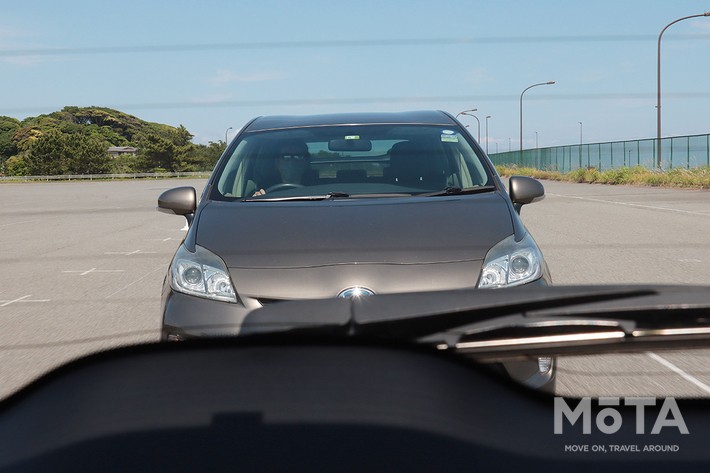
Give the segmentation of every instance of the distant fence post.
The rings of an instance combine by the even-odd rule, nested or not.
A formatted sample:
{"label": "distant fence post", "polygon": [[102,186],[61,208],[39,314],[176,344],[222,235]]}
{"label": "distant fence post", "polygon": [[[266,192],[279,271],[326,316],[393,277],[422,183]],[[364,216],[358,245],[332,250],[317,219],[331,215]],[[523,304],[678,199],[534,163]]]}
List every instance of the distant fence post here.
{"label": "distant fence post", "polygon": [[653,156],[656,156],[657,155],[656,150],[656,144],[657,140],[654,140],[653,143],[653,147],[652,145],[653,151]]}
{"label": "distant fence post", "polygon": [[602,169],[602,165],[601,148],[601,144],[597,144],[598,163],[598,170],[601,171]]}

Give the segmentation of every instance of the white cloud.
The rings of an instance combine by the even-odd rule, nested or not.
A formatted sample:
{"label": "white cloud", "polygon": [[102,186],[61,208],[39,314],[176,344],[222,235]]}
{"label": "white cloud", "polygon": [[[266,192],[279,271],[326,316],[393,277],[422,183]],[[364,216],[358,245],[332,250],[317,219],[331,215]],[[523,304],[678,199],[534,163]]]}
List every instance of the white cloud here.
{"label": "white cloud", "polygon": [[464,71],[462,75],[462,79],[468,83],[475,86],[479,86],[487,84],[492,82],[492,77],[487,68],[483,67],[478,67]]}
{"label": "white cloud", "polygon": [[[32,36],[30,32],[6,25],[0,24],[0,51],[7,51],[20,50],[27,47],[25,38]],[[7,64],[22,66],[32,66],[44,61],[46,59],[39,56],[33,55],[6,55],[0,57],[0,62]],[[18,45],[24,45],[22,48]]]}
{"label": "white cloud", "polygon": [[215,84],[225,84],[235,82],[259,82],[275,80],[283,78],[282,74],[275,72],[248,72],[242,73],[224,69],[220,69],[216,73],[209,81]]}

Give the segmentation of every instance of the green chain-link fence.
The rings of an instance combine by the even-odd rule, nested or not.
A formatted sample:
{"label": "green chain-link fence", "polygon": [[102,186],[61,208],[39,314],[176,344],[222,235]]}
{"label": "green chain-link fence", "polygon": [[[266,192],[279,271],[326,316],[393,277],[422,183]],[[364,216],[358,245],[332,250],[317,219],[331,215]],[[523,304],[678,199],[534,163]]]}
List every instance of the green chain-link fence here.
{"label": "green chain-link fence", "polygon": [[[657,169],[656,139],[651,139],[561,146],[548,148],[540,148],[491,154],[490,157],[495,165],[516,165],[520,167],[530,167],[539,169],[566,172],[581,168],[595,168],[601,171],[614,168],[640,166],[650,169]],[[662,139],[661,150],[661,168],[665,169],[710,166],[710,134],[666,138]]]}

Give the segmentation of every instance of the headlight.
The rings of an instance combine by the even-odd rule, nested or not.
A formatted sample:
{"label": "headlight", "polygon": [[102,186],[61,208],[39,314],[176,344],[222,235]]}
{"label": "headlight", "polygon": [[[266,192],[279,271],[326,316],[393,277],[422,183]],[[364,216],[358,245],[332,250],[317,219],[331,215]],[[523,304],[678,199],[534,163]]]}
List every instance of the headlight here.
{"label": "headlight", "polygon": [[542,254],[529,233],[519,242],[515,242],[514,235],[506,238],[490,249],[486,256],[478,288],[497,288],[514,286],[524,284],[540,278],[542,274]]}
{"label": "headlight", "polygon": [[553,358],[548,356],[544,356],[546,357],[538,357],[538,366],[539,372],[544,374],[545,373],[549,372],[552,368],[553,364]]}
{"label": "headlight", "polygon": [[175,291],[206,298],[229,302],[237,302],[237,297],[225,264],[218,256],[206,249],[196,245],[196,250],[193,254],[181,244],[171,264],[170,277],[170,285]]}

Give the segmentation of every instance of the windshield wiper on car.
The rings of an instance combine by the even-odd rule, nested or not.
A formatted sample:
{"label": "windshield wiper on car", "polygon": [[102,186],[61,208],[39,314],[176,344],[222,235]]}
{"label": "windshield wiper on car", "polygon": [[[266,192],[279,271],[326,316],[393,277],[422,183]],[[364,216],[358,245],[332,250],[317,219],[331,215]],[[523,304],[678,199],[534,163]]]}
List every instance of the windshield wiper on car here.
{"label": "windshield wiper on car", "polygon": [[418,196],[425,197],[443,196],[452,195],[461,195],[482,193],[494,191],[496,189],[495,186],[477,186],[466,188],[457,187],[453,186],[449,186],[444,189],[443,190],[429,193],[418,194]]}
{"label": "windshield wiper on car", "polygon": [[449,350],[482,360],[517,356],[598,353],[629,350],[634,351],[658,348],[677,348],[695,345],[710,346],[710,290],[706,287],[658,286],[612,286],[566,287],[562,286],[492,290],[475,290],[383,295],[352,300],[337,299],[274,304],[250,313],[243,322],[240,334],[264,334],[321,335],[374,338],[425,344],[443,350]]}
{"label": "windshield wiper on car", "polygon": [[349,194],[341,192],[329,192],[325,194],[298,196],[270,197],[259,196],[251,197],[242,199],[242,202],[272,202],[295,201],[317,201],[334,199],[339,198],[350,198]]}

